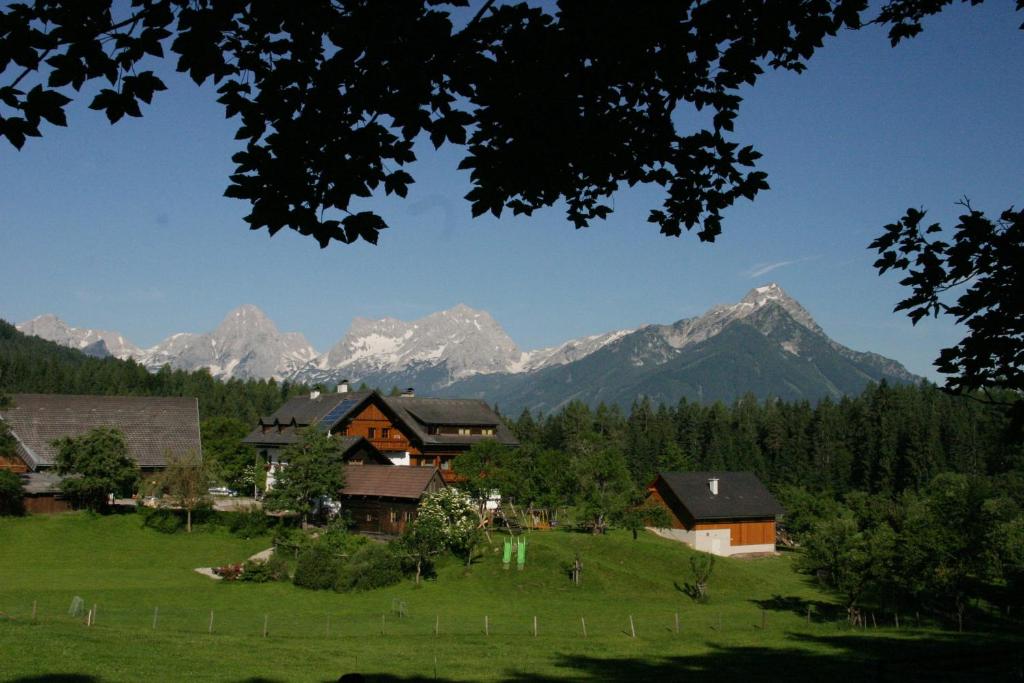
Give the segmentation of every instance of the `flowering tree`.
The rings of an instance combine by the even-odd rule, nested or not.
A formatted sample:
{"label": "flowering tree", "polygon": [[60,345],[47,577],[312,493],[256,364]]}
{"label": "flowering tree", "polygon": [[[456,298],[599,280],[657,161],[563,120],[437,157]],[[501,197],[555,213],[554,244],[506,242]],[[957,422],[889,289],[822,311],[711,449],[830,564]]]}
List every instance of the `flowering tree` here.
{"label": "flowering tree", "polygon": [[479,538],[478,516],[475,504],[465,492],[449,487],[427,495],[420,505],[417,517],[413,525],[413,536],[420,535],[441,546],[438,550],[448,549],[465,558],[467,566],[471,563],[472,555]]}

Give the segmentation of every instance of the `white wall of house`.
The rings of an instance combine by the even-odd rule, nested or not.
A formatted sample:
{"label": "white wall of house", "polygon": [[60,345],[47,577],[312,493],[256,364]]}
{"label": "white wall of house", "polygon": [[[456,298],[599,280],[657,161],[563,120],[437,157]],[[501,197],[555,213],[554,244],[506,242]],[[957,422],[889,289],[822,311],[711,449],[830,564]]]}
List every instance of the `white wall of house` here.
{"label": "white wall of house", "polygon": [[698,550],[721,556],[729,556],[744,553],[759,553],[776,552],[775,544],[741,545],[732,546],[731,541],[731,535],[729,529],[703,530],[694,530],[688,531],[683,529],[647,527],[650,531],[662,537],[684,543]]}
{"label": "white wall of house", "polygon": [[390,460],[393,465],[406,466],[410,466],[410,454],[407,450],[406,452],[390,452],[383,454]]}

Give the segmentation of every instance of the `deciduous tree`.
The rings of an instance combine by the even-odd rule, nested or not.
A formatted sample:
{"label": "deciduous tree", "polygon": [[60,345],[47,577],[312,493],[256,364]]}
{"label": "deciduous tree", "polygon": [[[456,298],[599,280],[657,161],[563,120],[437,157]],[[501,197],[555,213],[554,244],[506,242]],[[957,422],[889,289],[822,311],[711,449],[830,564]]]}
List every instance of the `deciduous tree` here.
{"label": "deciduous tree", "polygon": [[186,529],[189,534],[192,530],[192,515],[195,510],[208,506],[210,502],[208,489],[213,477],[210,461],[197,452],[191,451],[181,454],[175,454],[168,457],[168,464],[160,479],[162,487],[168,497],[164,500],[186,511]]}
{"label": "deciduous tree", "polygon": [[62,491],[79,504],[94,510],[99,510],[106,507],[109,495],[122,496],[130,495],[139,478],[139,474],[135,461],[128,455],[126,439],[120,430],[106,427],[97,427],[78,437],[64,437],[53,442],[56,452],[56,468],[58,473],[65,476],[61,483]]}
{"label": "deciduous tree", "polygon": [[282,451],[281,460],[285,465],[278,470],[273,487],[264,499],[264,505],[271,510],[289,510],[299,514],[305,524],[309,522],[312,514],[322,500],[335,497],[344,486],[344,466],[340,442],[315,429],[305,429],[298,442],[289,446]]}

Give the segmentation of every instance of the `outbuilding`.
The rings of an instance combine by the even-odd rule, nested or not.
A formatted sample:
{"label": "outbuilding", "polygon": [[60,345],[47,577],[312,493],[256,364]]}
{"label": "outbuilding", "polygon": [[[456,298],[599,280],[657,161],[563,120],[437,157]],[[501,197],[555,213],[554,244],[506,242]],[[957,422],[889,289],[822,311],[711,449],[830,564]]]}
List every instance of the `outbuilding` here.
{"label": "outbuilding", "polygon": [[775,551],[776,519],[784,510],[753,472],[660,472],[648,486],[648,501],[667,509],[670,527],[652,529],[656,534],[683,542],[699,550],[723,556],[745,553],[769,553]]}

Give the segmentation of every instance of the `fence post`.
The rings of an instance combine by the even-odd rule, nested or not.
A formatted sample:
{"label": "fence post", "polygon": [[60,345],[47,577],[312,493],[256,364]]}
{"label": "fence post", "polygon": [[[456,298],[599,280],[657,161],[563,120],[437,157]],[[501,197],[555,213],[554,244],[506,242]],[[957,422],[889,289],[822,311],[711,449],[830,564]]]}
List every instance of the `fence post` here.
{"label": "fence post", "polygon": [[634,623],[633,616],[629,614],[629,619],[631,635],[632,638],[636,638],[635,628]]}
{"label": "fence post", "polygon": [[152,625],[153,630],[156,630],[158,622],[158,611],[159,609],[157,605],[154,609],[154,611]]}
{"label": "fence post", "polygon": [[212,610],[211,609],[210,614],[208,629],[208,633],[212,634],[213,630],[214,616],[214,611]]}
{"label": "fence post", "polygon": [[583,637],[587,639],[587,632],[586,627],[585,618],[581,616],[580,618],[581,622]]}
{"label": "fence post", "polygon": [[268,619],[269,615],[265,613],[265,616],[263,628],[263,637],[265,638],[267,637],[268,627]]}
{"label": "fence post", "polygon": [[486,614],[485,617],[485,636],[489,636],[489,618]]}
{"label": "fence post", "polygon": [[439,615],[435,615],[435,636],[439,636]]}
{"label": "fence post", "polygon": [[538,631],[537,616],[534,616],[533,621],[533,633],[534,637],[537,637],[538,633]]}

